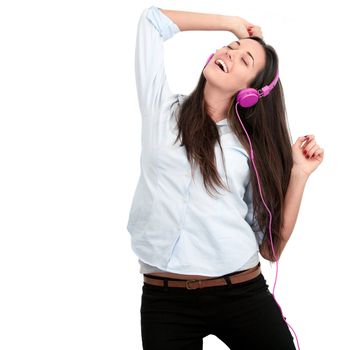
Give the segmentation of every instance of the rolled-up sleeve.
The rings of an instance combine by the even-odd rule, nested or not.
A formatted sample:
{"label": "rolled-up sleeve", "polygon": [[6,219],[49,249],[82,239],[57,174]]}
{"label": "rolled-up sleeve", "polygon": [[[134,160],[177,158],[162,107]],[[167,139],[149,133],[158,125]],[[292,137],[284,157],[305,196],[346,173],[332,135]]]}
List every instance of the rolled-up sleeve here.
{"label": "rolled-up sleeve", "polygon": [[143,10],[138,23],[135,54],[135,75],[137,92],[140,110],[143,117],[156,114],[159,112],[162,106],[172,94],[168,84],[164,66],[164,42],[180,31],[177,25],[157,7],[152,6]]}
{"label": "rolled-up sleeve", "polygon": [[248,211],[246,215],[245,219],[251,227],[254,233],[259,246],[262,244],[264,233],[262,232],[257,220],[253,214],[253,196],[252,185],[250,181],[246,189],[246,191],[244,196],[244,200],[246,203],[248,207]]}

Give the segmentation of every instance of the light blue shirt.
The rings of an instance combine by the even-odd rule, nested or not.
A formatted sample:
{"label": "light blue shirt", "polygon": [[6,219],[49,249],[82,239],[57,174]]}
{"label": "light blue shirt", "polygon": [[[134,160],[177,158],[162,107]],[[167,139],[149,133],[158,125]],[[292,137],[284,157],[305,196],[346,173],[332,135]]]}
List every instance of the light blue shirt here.
{"label": "light blue shirt", "polygon": [[[259,244],[261,244],[262,233],[253,217],[252,192],[248,162],[249,156],[229,126],[225,118],[217,123],[225,159],[229,187],[231,192],[218,188],[221,194],[211,197],[206,191],[200,171],[196,168],[192,179],[190,164],[187,159],[184,145],[180,147],[178,142],[173,146],[177,133],[175,120],[179,106],[185,99],[186,95],[173,93],[169,87],[164,67],[164,42],[180,31],[176,24],[156,7],[152,6],[142,11],[138,24],[135,55],[135,69],[137,93],[142,122],[140,167],[141,171],[131,205],[127,227],[131,237],[131,246],[141,265],[140,273],[147,273],[152,270],[197,275],[216,276],[253,267],[259,262]],[[219,143],[215,147],[217,169],[225,184],[225,176]]]}

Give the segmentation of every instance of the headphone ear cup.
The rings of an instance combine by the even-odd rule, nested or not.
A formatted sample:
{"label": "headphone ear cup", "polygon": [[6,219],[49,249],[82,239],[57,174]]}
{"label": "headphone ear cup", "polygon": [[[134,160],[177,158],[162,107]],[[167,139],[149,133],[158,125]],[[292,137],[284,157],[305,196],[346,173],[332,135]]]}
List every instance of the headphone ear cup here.
{"label": "headphone ear cup", "polygon": [[258,102],[259,98],[259,94],[257,90],[253,88],[248,88],[240,90],[237,96],[237,101],[239,105],[245,108],[251,107],[255,105]]}
{"label": "headphone ear cup", "polygon": [[208,58],[204,66],[205,67],[209,62],[214,55],[214,53],[212,53]]}

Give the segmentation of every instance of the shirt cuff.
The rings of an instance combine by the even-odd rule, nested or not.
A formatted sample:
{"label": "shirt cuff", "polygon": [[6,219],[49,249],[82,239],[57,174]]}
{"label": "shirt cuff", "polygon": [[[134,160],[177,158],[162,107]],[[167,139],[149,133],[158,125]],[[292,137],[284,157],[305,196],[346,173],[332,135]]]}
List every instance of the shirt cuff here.
{"label": "shirt cuff", "polygon": [[170,38],[174,35],[180,31],[179,27],[167,16],[163,13],[161,11],[158,7],[154,6],[152,6],[148,8],[147,17],[150,21],[155,27],[162,37],[164,41]]}

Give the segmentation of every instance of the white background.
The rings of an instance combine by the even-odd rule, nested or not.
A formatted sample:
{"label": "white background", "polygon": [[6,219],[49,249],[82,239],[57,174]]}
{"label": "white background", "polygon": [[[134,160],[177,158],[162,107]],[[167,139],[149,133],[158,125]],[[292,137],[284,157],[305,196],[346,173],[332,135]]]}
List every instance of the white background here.
{"label": "white background", "polygon": [[[142,280],[136,255],[131,251],[130,236],[126,228],[130,206],[139,175],[141,124],[134,77],[134,55],[137,23],[143,8],[153,5],[163,8],[240,16],[262,27],[265,41],[275,47],[280,59],[280,78],[284,89],[289,122],[294,142],[301,135],[313,134],[325,153],[324,161],[310,177],[306,186],[296,226],[279,262],[275,296],[298,338],[301,349],[349,349],[348,325],[349,305],[349,188],[348,181],[349,74],[348,21],[343,1],[322,2],[318,1],[156,1],[22,1],[1,1],[0,10],[0,280],[0,346],[1,350],[50,349],[141,349],[140,311]],[[185,31],[165,43],[165,62],[169,84],[174,92],[190,93],[196,84],[201,70],[209,54],[235,38],[232,33],[224,31]],[[272,292],[277,268],[261,257],[262,270]],[[204,339],[204,349],[227,349],[226,345],[211,334]]]}

